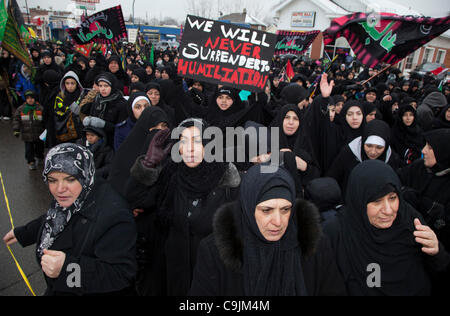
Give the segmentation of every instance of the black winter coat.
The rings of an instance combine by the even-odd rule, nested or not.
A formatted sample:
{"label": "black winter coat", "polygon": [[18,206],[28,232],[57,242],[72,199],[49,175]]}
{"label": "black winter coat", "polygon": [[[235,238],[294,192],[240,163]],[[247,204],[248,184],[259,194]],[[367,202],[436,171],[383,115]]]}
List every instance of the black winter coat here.
{"label": "black winter coat", "polygon": [[423,159],[420,159],[400,170],[399,175],[403,186],[406,187],[404,194],[407,201],[423,215],[428,224],[436,233],[440,241],[445,245],[446,249],[450,249],[450,169],[443,170],[439,172],[425,167]]}
{"label": "black winter coat", "polygon": [[114,147],[113,140],[114,142],[114,136],[115,126],[120,123],[127,119],[128,115],[126,109],[127,105],[127,101],[123,97],[121,93],[118,93],[116,98],[103,104],[104,105],[100,104],[100,94],[95,98],[94,102],[85,104],[81,109],[81,112],[87,116],[97,117],[104,120],[106,123],[104,128],[108,141],[108,146]]}
{"label": "black winter coat", "polygon": [[99,178],[107,179],[109,175],[110,170],[114,157],[114,151],[107,143],[103,141],[99,144],[92,145],[88,147],[84,136],[81,140],[77,141],[78,144],[86,147],[93,153],[96,171],[96,176]]}
{"label": "black winter coat", "polygon": [[[242,238],[237,220],[240,216],[241,209],[239,203],[230,203],[217,210],[214,220],[214,233],[202,241],[199,247],[197,263],[195,268],[193,281],[188,295],[197,296],[244,296],[244,276],[242,271],[243,251]],[[316,207],[312,204],[303,200],[297,200],[295,208],[298,220],[299,241],[302,251],[302,257],[301,261],[307,294],[311,296],[325,296],[346,295],[345,285],[339,271],[328,239],[322,233],[320,225],[320,216]]]}
{"label": "black winter coat", "polygon": [[[216,210],[223,204],[234,200],[237,195],[237,188],[240,183],[240,176],[235,166],[231,164],[227,170],[216,188],[212,188],[206,198],[200,199],[194,199],[190,197],[180,187],[178,192],[163,192],[164,188],[160,186],[158,178],[163,177],[167,174],[159,168],[144,168],[139,159],[130,171],[131,176],[127,185],[126,196],[133,209],[137,208],[157,210],[157,214],[153,217],[152,226],[154,231],[149,233],[154,252],[151,256],[151,260],[158,262],[145,272],[153,276],[147,277],[153,290],[143,289],[146,294],[153,295],[185,296],[189,290],[197,256],[198,245],[202,239],[211,234],[213,217]],[[155,205],[155,201],[159,201],[161,195],[170,195],[171,202],[169,207],[173,217],[170,223],[160,223],[161,204]],[[184,195],[184,202],[175,202],[177,194]],[[155,290],[155,282],[164,282]]]}
{"label": "black winter coat", "polygon": [[[82,211],[73,216],[66,227],[49,249],[66,253],[66,259],[58,279],[52,279],[45,276],[47,287],[45,295],[51,296],[60,295],[124,295],[133,293],[134,281],[137,269],[135,243],[136,245],[136,226],[132,215],[126,201],[117,194],[109,184],[96,178],[97,182],[86,200]],[[24,247],[34,244],[39,244],[46,215],[44,215],[26,225],[15,229],[14,233],[19,243]],[[73,271],[67,266],[73,263],[79,264],[81,275],[81,287],[68,288],[67,281]]]}

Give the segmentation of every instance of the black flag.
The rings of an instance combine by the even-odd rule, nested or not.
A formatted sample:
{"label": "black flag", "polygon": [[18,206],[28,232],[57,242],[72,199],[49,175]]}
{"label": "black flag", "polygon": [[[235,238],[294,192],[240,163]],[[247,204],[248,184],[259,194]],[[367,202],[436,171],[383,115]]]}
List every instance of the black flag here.
{"label": "black flag", "polygon": [[328,45],[336,39],[342,36],[346,38],[357,57],[364,65],[371,67],[383,62],[387,64],[394,64],[400,61],[423,45],[446,31],[450,28],[450,16],[441,18],[418,17],[412,16],[403,16],[387,13],[381,13],[377,15],[361,13],[354,13],[354,14],[341,17],[333,20],[330,26],[324,33],[324,44]]}

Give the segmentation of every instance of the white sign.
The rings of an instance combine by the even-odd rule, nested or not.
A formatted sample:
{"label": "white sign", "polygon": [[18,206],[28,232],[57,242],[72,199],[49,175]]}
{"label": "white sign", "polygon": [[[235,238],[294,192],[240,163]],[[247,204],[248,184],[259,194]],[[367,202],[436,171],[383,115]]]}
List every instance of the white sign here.
{"label": "white sign", "polygon": [[138,32],[138,30],[136,29],[129,29],[127,30],[128,32],[128,42],[133,43],[135,43],[137,38]]}
{"label": "white sign", "polygon": [[302,12],[294,12],[292,13],[291,24],[292,27],[314,27],[315,23],[315,18],[316,12],[314,11],[306,11]]}

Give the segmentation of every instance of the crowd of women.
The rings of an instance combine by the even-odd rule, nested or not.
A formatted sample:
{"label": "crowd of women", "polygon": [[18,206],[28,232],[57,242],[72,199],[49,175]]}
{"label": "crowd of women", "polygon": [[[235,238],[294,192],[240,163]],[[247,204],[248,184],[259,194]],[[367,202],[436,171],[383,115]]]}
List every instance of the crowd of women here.
{"label": "crowd of women", "polygon": [[[244,96],[238,89],[178,77],[176,51],[157,52],[154,64],[144,61],[134,45],[124,45],[122,57],[112,50],[104,54],[94,51],[89,59],[55,43],[42,43],[30,49],[36,69],[35,74],[4,51],[1,60],[3,82],[15,87],[16,104],[5,86],[1,86],[3,118],[13,116],[13,132],[25,141],[27,162],[33,171],[43,156],[43,138],[48,151],[43,167],[44,180],[54,199],[48,211],[39,218],[6,234],[4,240],[7,244],[36,245],[36,257],[45,275],[48,295],[197,295],[201,296],[386,295],[445,295],[450,281],[450,129],[450,85],[438,88],[439,83],[433,75],[405,78],[395,66],[361,85],[363,81],[377,74],[382,68],[364,68],[348,58],[337,60],[326,74],[324,60],[311,61],[301,58],[293,60],[295,75],[288,83],[282,71],[286,60],[274,56],[270,78],[264,91]],[[269,149],[242,161],[205,159],[206,148],[213,140],[204,132],[208,128],[278,128],[278,148],[273,146],[271,137],[254,139],[247,135],[246,145],[267,143]],[[72,287],[67,282],[69,264],[79,264],[81,271],[81,286]],[[278,161],[275,172],[263,173],[263,166]],[[180,132],[179,138],[171,139],[171,131],[177,127]],[[234,158],[243,148],[231,148]],[[19,108],[12,114],[11,105]]]}

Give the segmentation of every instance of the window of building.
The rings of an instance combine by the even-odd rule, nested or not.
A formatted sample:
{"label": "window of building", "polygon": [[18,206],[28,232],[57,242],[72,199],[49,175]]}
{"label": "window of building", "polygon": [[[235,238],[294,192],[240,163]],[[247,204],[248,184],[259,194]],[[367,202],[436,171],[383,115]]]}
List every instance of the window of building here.
{"label": "window of building", "polygon": [[444,64],[446,54],[446,50],[443,50],[439,49],[437,53],[436,61],[435,62],[437,63]]}
{"label": "window of building", "polygon": [[407,56],[406,60],[405,69],[412,69],[413,67],[413,63],[415,55],[416,52],[413,52],[413,53]]}
{"label": "window of building", "polygon": [[425,48],[423,57],[423,61],[421,62],[425,63],[429,62],[433,62],[434,48]]}

